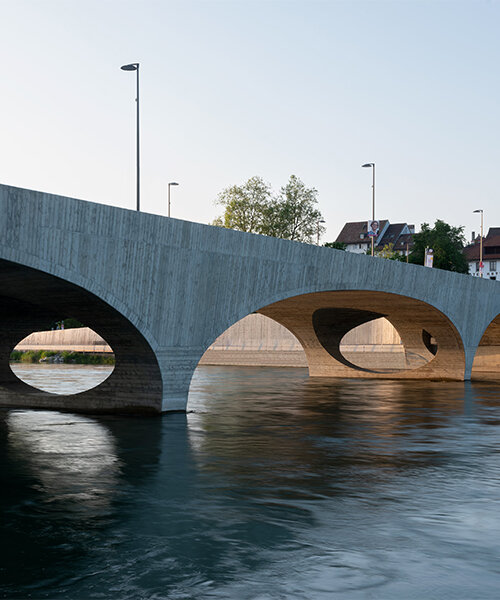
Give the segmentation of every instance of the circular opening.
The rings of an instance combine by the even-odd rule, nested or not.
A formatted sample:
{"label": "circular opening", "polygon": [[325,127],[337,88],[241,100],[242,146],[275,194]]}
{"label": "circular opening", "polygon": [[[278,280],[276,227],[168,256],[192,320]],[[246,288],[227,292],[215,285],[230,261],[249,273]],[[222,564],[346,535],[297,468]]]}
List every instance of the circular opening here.
{"label": "circular opening", "polygon": [[74,319],[66,319],[53,323],[52,330],[33,332],[18,343],[12,351],[10,357],[10,368],[15,375],[25,383],[39,390],[55,394],[68,395],[80,393],[96,387],[108,378],[113,371],[115,359],[113,351],[107,342],[93,330],[84,326]]}

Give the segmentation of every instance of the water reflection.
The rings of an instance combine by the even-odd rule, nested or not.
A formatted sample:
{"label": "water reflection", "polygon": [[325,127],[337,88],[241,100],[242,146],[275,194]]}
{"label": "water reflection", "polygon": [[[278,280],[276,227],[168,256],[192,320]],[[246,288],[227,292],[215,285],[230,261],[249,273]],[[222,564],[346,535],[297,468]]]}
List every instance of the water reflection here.
{"label": "water reflection", "polygon": [[66,504],[59,509],[83,512],[85,516],[108,508],[113,496],[120,467],[113,438],[104,426],[92,419],[80,415],[64,414],[54,411],[25,411],[11,411],[7,416],[6,421],[8,432],[8,450],[11,460],[18,463],[24,462],[24,470],[29,472],[38,479],[37,490],[42,494],[41,501],[48,504],[55,502]]}
{"label": "water reflection", "polygon": [[[190,415],[191,431],[190,436],[200,468],[230,475],[234,489],[234,480],[252,488],[252,493],[264,497],[313,499],[346,492],[346,487],[352,484],[368,489],[401,470],[431,468],[453,458],[446,447],[451,434],[448,429],[454,420],[463,416],[465,392],[464,383],[432,383],[381,381],[371,387],[361,380],[310,380],[305,373],[298,379],[296,371],[254,372],[253,377],[266,379],[266,386],[249,382],[246,386],[242,371],[233,369],[232,374],[238,381],[226,380],[223,370],[213,372],[211,379],[195,382],[192,406],[196,414]],[[296,375],[292,389],[286,385],[287,376]],[[447,429],[446,434],[435,432],[442,428]]]}
{"label": "water reflection", "polygon": [[309,380],[305,371],[296,369],[248,369],[207,367],[198,369],[191,390],[188,415],[172,414],[159,419],[106,417],[96,419],[42,411],[8,411],[0,414],[1,485],[0,508],[5,518],[1,526],[0,595],[11,598],[43,598],[296,599],[420,598],[497,599],[499,582],[498,559],[500,476],[500,390],[493,386],[432,382]]}
{"label": "water reflection", "polygon": [[68,394],[76,394],[91,389],[95,387],[107,379],[113,371],[114,366],[105,365],[101,366],[78,365],[64,364],[49,364],[11,363],[10,368],[17,377],[27,384],[35,388],[48,392],[61,395]]}

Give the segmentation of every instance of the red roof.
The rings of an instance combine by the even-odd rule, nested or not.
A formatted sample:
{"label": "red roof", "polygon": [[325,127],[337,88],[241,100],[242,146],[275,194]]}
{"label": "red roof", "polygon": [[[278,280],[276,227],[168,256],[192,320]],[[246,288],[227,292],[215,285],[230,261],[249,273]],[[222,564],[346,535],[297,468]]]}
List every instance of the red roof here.
{"label": "red roof", "polygon": [[[381,248],[386,245],[393,244],[393,248],[400,251],[406,250],[407,242],[410,249],[413,245],[413,234],[401,234],[407,225],[406,223],[390,224],[386,219],[379,221],[379,232],[384,234],[379,236],[375,241],[378,248]],[[346,244],[369,244],[371,239],[367,234],[367,220],[360,222],[350,222],[345,224],[336,241]]]}
{"label": "red roof", "polygon": [[[490,228],[487,235],[483,240],[483,262],[490,260],[496,260],[500,259],[500,230],[499,226],[494,228]],[[478,236],[475,241],[475,243],[468,246],[464,249],[463,253],[467,261],[479,261],[480,257],[480,237]]]}
{"label": "red roof", "polygon": [[[367,236],[367,221],[360,222],[354,222],[346,223],[335,241],[347,244],[369,243],[371,238]],[[379,231],[383,230],[388,220],[379,220]]]}

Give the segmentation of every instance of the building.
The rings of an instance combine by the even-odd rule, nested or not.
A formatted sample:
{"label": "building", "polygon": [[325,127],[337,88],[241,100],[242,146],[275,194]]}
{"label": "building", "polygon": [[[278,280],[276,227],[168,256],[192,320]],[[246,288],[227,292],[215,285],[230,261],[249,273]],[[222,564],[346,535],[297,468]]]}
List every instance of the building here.
{"label": "building", "polygon": [[[500,227],[489,228],[487,236],[483,238],[483,277],[495,280],[500,277]],[[473,232],[472,237],[472,243],[464,249],[464,254],[467,260],[469,267],[469,274],[478,277],[480,276],[480,236],[476,236]]]}
{"label": "building", "polygon": [[[410,252],[413,246],[413,235],[415,232],[415,226],[404,223],[392,224],[387,220],[379,220],[379,234],[375,241],[375,251],[381,250],[385,245],[393,244],[393,250],[405,256]],[[368,235],[367,229],[368,225],[367,221],[346,223],[336,240],[346,245],[346,251],[356,253],[366,253],[371,247],[371,239]]]}

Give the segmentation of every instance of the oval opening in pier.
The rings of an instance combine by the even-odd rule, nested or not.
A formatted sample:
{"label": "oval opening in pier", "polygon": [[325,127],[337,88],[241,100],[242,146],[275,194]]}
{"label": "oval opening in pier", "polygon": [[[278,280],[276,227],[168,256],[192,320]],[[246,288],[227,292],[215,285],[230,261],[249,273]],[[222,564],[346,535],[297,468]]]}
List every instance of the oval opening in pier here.
{"label": "oval opening in pier", "polygon": [[53,330],[33,332],[18,343],[11,353],[10,360],[10,368],[19,379],[32,387],[49,393],[69,395],[76,394],[89,390],[99,385],[110,376],[114,368],[114,353],[108,343],[92,329],[83,326],[72,318],[54,324]]}
{"label": "oval opening in pier", "polygon": [[367,322],[353,328],[344,335],[340,343],[340,352],[347,361],[358,368],[375,372],[388,373],[397,372],[408,368],[406,360],[405,350],[398,332],[386,318],[382,317]]}

